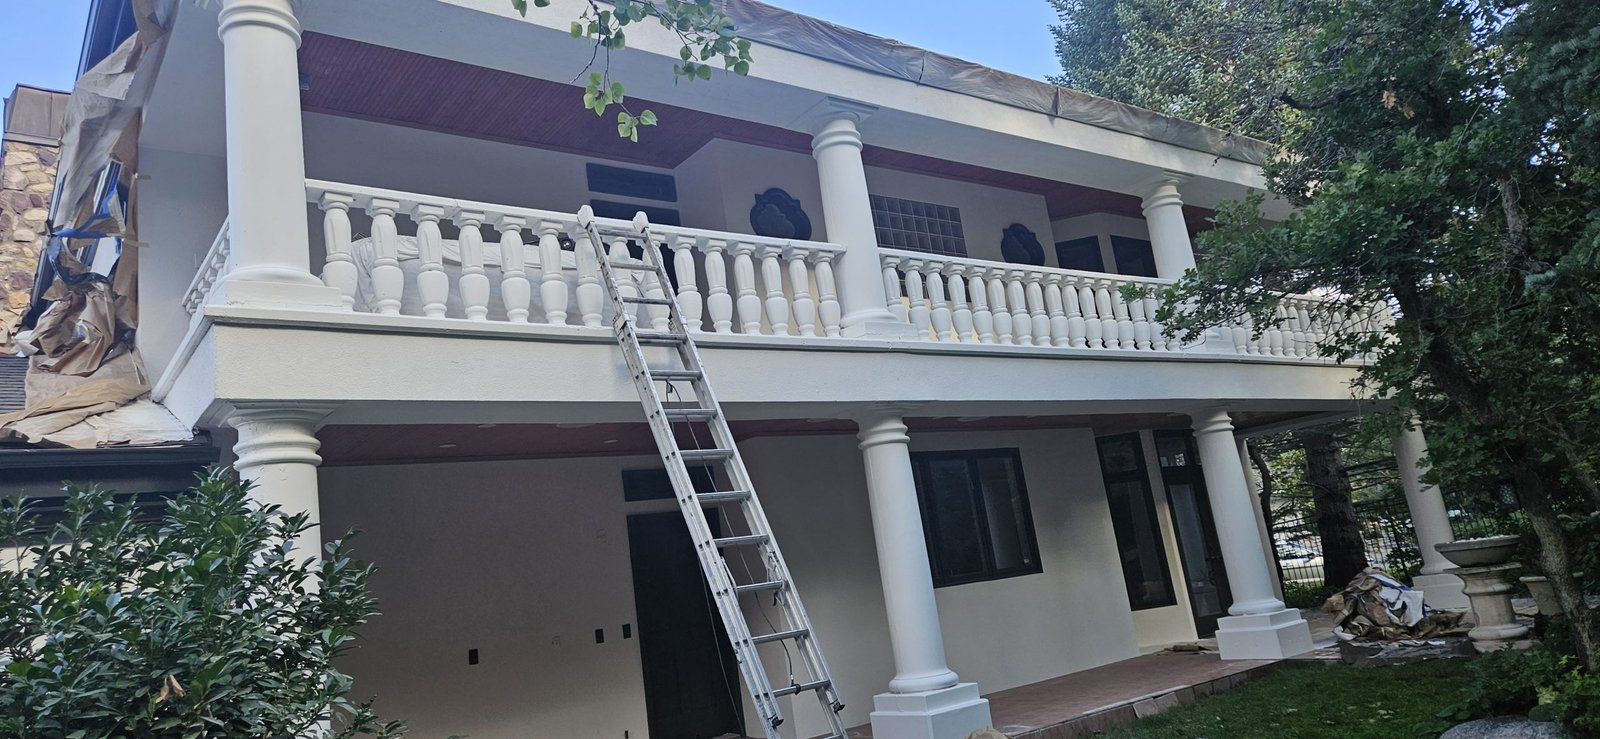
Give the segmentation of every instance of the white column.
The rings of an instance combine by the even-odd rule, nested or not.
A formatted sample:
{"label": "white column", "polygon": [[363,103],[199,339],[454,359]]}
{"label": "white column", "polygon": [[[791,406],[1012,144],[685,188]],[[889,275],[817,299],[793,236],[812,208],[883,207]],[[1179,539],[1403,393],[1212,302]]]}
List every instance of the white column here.
{"label": "white column", "polygon": [[846,336],[891,336],[914,337],[915,329],[896,319],[886,308],[887,297],[882,282],[882,271],[861,151],[864,144],[857,125],[877,110],[873,106],[829,97],[817,111],[819,123],[813,139],[813,155],[817,162],[825,228],[829,241],[846,247],[836,273],[839,298],[843,308],[842,333]]}
{"label": "white column", "polygon": [[320,444],[314,432],[333,407],[324,405],[306,404],[290,405],[261,403],[238,406],[227,421],[239,433],[234,449],[237,458],[234,465],[241,478],[252,483],[251,498],[263,505],[277,505],[287,514],[307,513],[313,528],[303,533],[295,546],[295,557],[319,557],[322,550],[317,470],[322,458],[317,454]]}
{"label": "white column", "polygon": [[858,438],[865,465],[868,492],[895,669],[888,692],[874,697],[875,710],[871,715],[874,736],[883,739],[960,739],[990,723],[988,703],[979,697],[976,683],[961,683],[946,663],[928,556],[908,446],[909,438],[902,417],[904,407],[875,406],[858,418]]}
{"label": "white column", "polygon": [[1165,172],[1147,188],[1143,201],[1143,212],[1145,216],[1158,276],[1165,279],[1175,279],[1182,276],[1183,272],[1195,266],[1193,248],[1183,212],[1179,186],[1190,177],[1176,172]]}
{"label": "white column", "polygon": [[228,271],[213,299],[217,301],[340,306],[338,290],[323,286],[310,270],[306,191],[297,54],[301,30],[290,0],[223,0],[219,17],[224,59],[226,161],[231,253]]}
{"label": "white column", "polygon": [[1296,609],[1286,608],[1273,592],[1274,571],[1260,544],[1260,535],[1256,524],[1255,503],[1242,466],[1231,420],[1225,409],[1209,408],[1191,414],[1198,451],[1233,601],[1229,609],[1230,616],[1220,619],[1216,636],[1222,659],[1278,659],[1311,650],[1312,644],[1309,628]]}
{"label": "white column", "polygon": [[1445,571],[1455,567],[1435,549],[1435,545],[1453,540],[1447,509],[1439,489],[1422,481],[1426,466],[1422,460],[1428,449],[1418,419],[1407,420],[1406,428],[1393,437],[1392,446],[1423,563],[1420,574],[1413,579],[1413,585],[1424,593],[1425,602],[1434,608],[1447,609],[1467,608],[1469,604],[1460,578]]}
{"label": "white column", "polygon": [[[1262,481],[1249,455],[1246,438],[1237,437],[1237,446],[1240,462],[1249,491],[1255,504],[1255,520],[1264,555],[1268,558],[1269,567],[1277,555],[1274,542],[1270,532],[1265,511],[1261,508]],[[1275,597],[1281,600],[1283,596],[1281,576],[1273,577],[1273,590]]]}

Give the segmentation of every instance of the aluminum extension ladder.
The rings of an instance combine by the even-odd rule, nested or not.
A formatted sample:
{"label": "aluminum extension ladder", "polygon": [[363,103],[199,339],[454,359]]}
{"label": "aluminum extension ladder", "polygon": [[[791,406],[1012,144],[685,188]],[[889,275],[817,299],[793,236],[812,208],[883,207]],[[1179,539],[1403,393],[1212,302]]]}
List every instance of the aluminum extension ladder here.
{"label": "aluminum extension ladder", "polygon": [[[611,260],[590,206],[583,206],[577,217],[595,252],[613,307],[612,326],[641,400],[647,419],[747,688],[769,739],[778,739],[777,728],[784,719],[777,699],[786,695],[815,692],[830,725],[828,739],[846,739],[846,730],[838,713],[844,708],[811,625],[759,502],[733,436],[713,392],[693,340],[685,325],[645,213],[637,213],[628,237],[643,246],[644,260]],[[749,533],[714,537],[703,507],[737,503]],[[726,490],[697,491],[688,464],[722,463]],[[776,688],[756,648],[767,643],[782,643],[788,673]],[[770,599],[778,620],[767,617],[765,603],[756,604],[768,629],[759,635],[751,632],[741,600],[744,595]],[[646,362],[645,346],[668,347],[676,354],[680,368],[654,368]],[[640,329],[634,314],[643,306],[656,329]],[[740,564],[745,577],[736,579],[729,561]],[[658,330],[664,309],[668,330]],[[685,447],[677,433],[682,432],[692,443]]]}

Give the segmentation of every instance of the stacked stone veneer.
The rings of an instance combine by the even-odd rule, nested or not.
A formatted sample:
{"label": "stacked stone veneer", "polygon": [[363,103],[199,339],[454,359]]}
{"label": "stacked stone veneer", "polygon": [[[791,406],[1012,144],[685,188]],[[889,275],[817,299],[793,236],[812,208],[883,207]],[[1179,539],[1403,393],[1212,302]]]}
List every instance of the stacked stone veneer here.
{"label": "stacked stone veneer", "polygon": [[54,147],[9,140],[0,145],[0,206],[0,353],[12,353],[14,349],[12,337],[28,305],[40,254],[45,241],[49,205],[57,170],[58,150]]}

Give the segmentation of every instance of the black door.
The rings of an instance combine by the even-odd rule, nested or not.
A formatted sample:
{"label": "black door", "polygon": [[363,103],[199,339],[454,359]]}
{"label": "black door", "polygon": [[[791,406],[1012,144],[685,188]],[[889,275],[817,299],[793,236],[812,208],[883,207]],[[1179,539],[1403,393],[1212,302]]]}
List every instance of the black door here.
{"label": "black door", "polygon": [[[743,732],[742,703],[737,697],[742,689],[736,663],[723,626],[709,598],[695,551],[681,513],[629,515],[628,525],[641,656],[650,738],[655,739],[705,739]],[[719,519],[708,510],[713,535],[720,533]]]}
{"label": "black door", "polygon": [[1215,634],[1218,619],[1226,615],[1231,599],[1219,542],[1192,434],[1185,432],[1156,432],[1155,439],[1161,474],[1176,533],[1192,611],[1198,634],[1203,637]]}

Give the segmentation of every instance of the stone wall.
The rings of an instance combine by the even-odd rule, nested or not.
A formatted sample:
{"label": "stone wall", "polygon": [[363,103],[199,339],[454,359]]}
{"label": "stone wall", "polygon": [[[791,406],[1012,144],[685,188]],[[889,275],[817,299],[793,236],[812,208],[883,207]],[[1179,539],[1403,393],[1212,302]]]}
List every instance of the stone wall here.
{"label": "stone wall", "polygon": [[0,353],[13,353],[12,335],[28,306],[40,253],[45,241],[48,210],[57,170],[58,150],[54,147],[7,140],[0,148]]}

